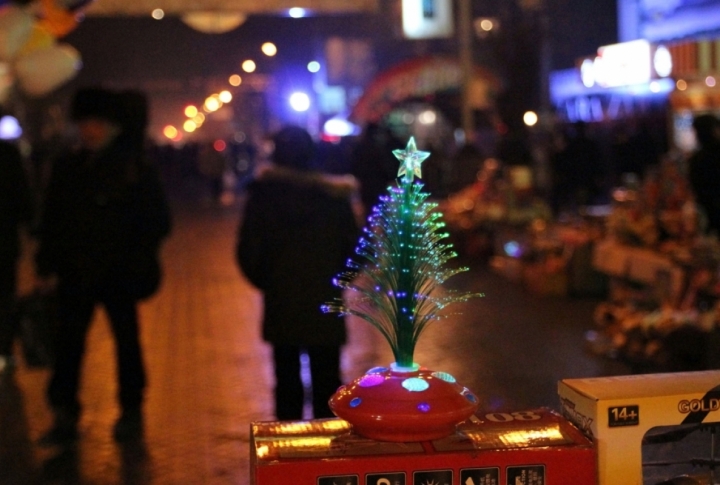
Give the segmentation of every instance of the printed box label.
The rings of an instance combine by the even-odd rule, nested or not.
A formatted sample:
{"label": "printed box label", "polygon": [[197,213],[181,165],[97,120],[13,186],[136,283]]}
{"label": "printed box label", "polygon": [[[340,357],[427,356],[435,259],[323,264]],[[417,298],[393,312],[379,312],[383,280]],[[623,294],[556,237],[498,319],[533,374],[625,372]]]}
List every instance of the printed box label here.
{"label": "printed box label", "polygon": [[528,466],[515,466],[507,468],[507,485],[545,485],[545,465],[530,465]]}
{"label": "printed box label", "polygon": [[406,485],[406,476],[404,472],[398,473],[388,473],[370,474],[366,475],[365,481],[366,485]]}
{"label": "printed box label", "polygon": [[608,427],[616,427],[635,426],[639,425],[639,405],[629,405],[627,406],[617,406],[608,408]]}
{"label": "printed box label", "polygon": [[460,472],[460,485],[499,485],[499,468],[495,467],[490,468],[478,468],[462,469]]}

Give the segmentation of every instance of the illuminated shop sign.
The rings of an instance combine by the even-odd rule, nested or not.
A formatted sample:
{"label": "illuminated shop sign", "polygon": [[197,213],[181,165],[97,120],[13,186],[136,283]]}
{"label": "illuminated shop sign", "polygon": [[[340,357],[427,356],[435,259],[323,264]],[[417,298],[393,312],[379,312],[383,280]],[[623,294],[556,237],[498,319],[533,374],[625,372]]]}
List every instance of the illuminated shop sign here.
{"label": "illuminated shop sign", "polygon": [[453,23],[452,0],[402,0],[402,14],[403,32],[405,37],[411,39],[421,39],[428,38],[449,37],[453,35]]}
{"label": "illuminated shop sign", "polygon": [[588,88],[597,85],[605,88],[636,85],[649,83],[652,79],[668,77],[672,72],[672,58],[668,49],[663,46],[654,47],[647,40],[637,40],[629,42],[599,47],[597,57],[583,60],[580,68],[582,82]]}

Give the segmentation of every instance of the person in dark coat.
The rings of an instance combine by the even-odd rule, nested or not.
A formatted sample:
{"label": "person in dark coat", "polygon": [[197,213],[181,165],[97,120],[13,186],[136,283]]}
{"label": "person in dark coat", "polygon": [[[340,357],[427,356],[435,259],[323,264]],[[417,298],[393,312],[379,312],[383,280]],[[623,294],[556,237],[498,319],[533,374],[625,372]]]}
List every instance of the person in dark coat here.
{"label": "person in dark coat", "polygon": [[388,187],[395,182],[397,171],[397,160],[392,154],[393,149],[405,148],[401,141],[394,137],[390,129],[377,123],[368,123],[358,143],[353,149],[351,156],[352,162],[352,172],[360,183],[360,195],[365,215],[370,213],[373,207],[379,203],[379,197],[386,193]]}
{"label": "person in dark coat", "polygon": [[331,280],[342,270],[357,241],[358,231],[351,204],[351,196],[358,185],[353,176],[331,176],[310,170],[314,149],[313,140],[305,130],[292,126],[280,130],[273,140],[275,144],[271,166],[257,173],[256,179],[248,185],[248,197],[240,230],[236,256],[241,270],[251,283],[264,293],[263,339],[272,345],[276,381],[275,394],[275,410],[278,420],[302,419],[304,391],[300,375],[300,355],[305,351],[309,357],[312,381],[314,418],[332,417],[327,401],[340,385],[340,348],[346,338],[346,326],[334,316],[321,312],[321,305],[342,296]]}
{"label": "person in dark coat", "polygon": [[13,365],[12,352],[13,341],[16,333],[16,320],[13,316],[17,285],[17,265],[20,255],[19,233],[20,225],[30,223],[33,210],[32,197],[27,177],[23,167],[21,154],[16,146],[4,140],[0,140],[0,374],[10,369]]}
{"label": "person in dark coat", "polygon": [[707,232],[720,235],[720,120],[712,114],[706,114],[695,117],[693,124],[698,144],[698,148],[691,156],[688,161],[688,177],[697,202],[704,212],[707,219]]}
{"label": "person in dark coat", "polygon": [[39,244],[36,256],[36,271],[44,285],[56,278],[59,326],[56,342],[56,356],[47,396],[55,417],[54,424],[40,444],[63,444],[76,438],[80,407],[78,389],[86,336],[96,305],[103,305],[109,317],[115,340],[118,365],[118,395],[122,413],[114,428],[114,439],[121,441],[138,437],[142,434],[142,405],[146,379],[139,339],[137,303],[155,293],[160,283],[159,248],[162,240],[169,234],[171,221],[164,193],[157,173],[143,156],[143,136],[147,114],[142,95],[134,92],[119,93],[97,88],[79,90],[73,100],[72,117],[78,128],[80,147],[55,161],[46,193],[38,232]]}

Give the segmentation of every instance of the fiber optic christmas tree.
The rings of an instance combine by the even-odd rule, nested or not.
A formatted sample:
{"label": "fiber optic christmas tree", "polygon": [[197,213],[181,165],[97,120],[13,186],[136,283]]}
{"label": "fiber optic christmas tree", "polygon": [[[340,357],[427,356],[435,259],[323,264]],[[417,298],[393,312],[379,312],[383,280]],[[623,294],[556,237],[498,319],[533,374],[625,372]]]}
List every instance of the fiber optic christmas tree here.
{"label": "fiber optic christmas tree", "polygon": [[364,263],[349,262],[349,271],[337,277],[333,283],[355,295],[346,302],[340,301],[323,306],[324,311],[358,316],[376,327],[390,344],[396,361],[388,368],[382,367],[372,369],[349,385],[343,387],[330,399],[330,406],[335,414],[351,423],[357,433],[367,437],[389,441],[413,441],[439,438],[452,433],[456,425],[471,416],[477,408],[477,399],[472,392],[458,384],[450,374],[420,368],[412,359],[418,338],[429,323],[449,316],[444,310],[450,305],[481,295],[447,290],[440,291],[440,287],[448,278],[468,268],[447,268],[447,261],[456,256],[450,243],[443,242],[449,235],[443,230],[442,214],[436,210],[437,204],[425,201],[429,194],[422,192],[421,174],[421,164],[431,153],[417,150],[415,142],[411,136],[406,149],[392,151],[401,162],[398,174],[400,180],[396,187],[391,187],[378,205],[374,207],[357,250]]}

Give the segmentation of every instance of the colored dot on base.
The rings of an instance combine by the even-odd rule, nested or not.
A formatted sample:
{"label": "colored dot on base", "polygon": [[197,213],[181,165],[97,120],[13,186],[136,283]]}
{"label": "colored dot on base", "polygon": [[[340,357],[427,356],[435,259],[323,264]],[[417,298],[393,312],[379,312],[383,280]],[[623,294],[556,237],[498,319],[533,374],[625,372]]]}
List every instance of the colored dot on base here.
{"label": "colored dot on base", "polygon": [[418,405],[417,407],[419,411],[426,413],[430,411],[430,405],[427,403],[424,402],[419,404]]}
{"label": "colored dot on base", "polygon": [[377,374],[385,372],[388,370],[387,367],[383,367],[379,366],[381,367],[374,367],[370,369],[365,373],[367,374]]}
{"label": "colored dot on base", "polygon": [[429,386],[428,382],[422,379],[418,378],[409,378],[402,381],[402,386],[409,391],[414,392],[420,392],[426,390]]}
{"label": "colored dot on base", "polygon": [[349,405],[354,408],[361,404],[362,400],[361,398],[357,397],[355,398],[354,398],[350,401]]}
{"label": "colored dot on base", "polygon": [[450,383],[455,383],[456,379],[450,374],[445,372],[433,372],[431,375],[434,377]]}
{"label": "colored dot on base", "polygon": [[371,387],[379,385],[383,383],[385,379],[382,375],[378,374],[369,374],[364,376],[359,380],[358,385],[361,387]]}

